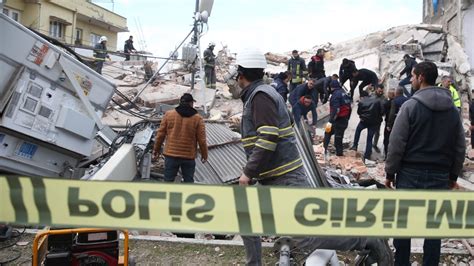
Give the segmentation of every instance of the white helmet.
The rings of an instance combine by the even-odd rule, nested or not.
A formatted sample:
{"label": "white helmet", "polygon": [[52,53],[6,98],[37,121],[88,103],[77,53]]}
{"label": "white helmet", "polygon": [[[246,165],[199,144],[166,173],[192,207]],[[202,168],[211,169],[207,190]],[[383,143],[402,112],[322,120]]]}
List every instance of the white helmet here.
{"label": "white helmet", "polygon": [[213,42],[210,42],[208,46],[211,47],[211,46],[215,47],[217,45]]}
{"label": "white helmet", "polygon": [[107,37],[105,36],[101,36],[99,40],[100,44],[101,43],[104,41],[108,41]]}
{"label": "white helmet", "polygon": [[265,69],[267,66],[266,58],[262,52],[256,48],[247,48],[238,53],[236,59],[236,64],[242,67],[247,68],[258,68]]}

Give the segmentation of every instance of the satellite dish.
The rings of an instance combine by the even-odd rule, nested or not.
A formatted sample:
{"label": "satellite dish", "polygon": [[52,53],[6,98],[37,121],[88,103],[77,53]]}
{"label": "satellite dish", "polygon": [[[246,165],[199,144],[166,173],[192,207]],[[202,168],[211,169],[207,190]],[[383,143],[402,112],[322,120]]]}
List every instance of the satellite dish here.
{"label": "satellite dish", "polygon": [[207,11],[208,15],[209,18],[211,15],[212,8],[214,0],[202,0],[200,1],[199,12],[202,13],[203,11]]}

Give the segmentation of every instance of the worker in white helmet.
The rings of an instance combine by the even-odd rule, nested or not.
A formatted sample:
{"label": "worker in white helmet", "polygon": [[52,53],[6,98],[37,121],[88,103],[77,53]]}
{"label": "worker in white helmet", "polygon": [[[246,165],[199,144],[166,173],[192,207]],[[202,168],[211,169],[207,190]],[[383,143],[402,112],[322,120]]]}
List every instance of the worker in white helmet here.
{"label": "worker in white helmet", "polygon": [[212,89],[216,89],[216,74],[215,69],[216,61],[216,57],[213,51],[215,44],[214,42],[210,42],[208,48],[205,50],[203,55],[205,63],[204,67],[205,73],[206,88],[207,87]]}
{"label": "worker in white helmet", "polygon": [[107,46],[106,48],[107,41],[107,37],[105,36],[101,36],[99,40],[99,43],[96,44],[94,48],[94,52],[95,66],[96,66],[95,70],[100,74],[102,74],[102,69],[104,62],[106,58],[110,59],[110,57],[107,52]]}
{"label": "worker in white helmet", "polygon": [[[246,186],[257,182],[261,185],[265,186],[310,187],[303,166],[303,162],[297,149],[295,137],[286,105],[281,95],[272,87],[263,82],[264,70],[267,65],[264,54],[257,49],[246,49],[237,54],[237,83],[242,88],[241,97],[243,104],[243,114],[241,122],[241,130],[243,146],[247,157],[247,162],[239,179],[239,185]],[[293,254],[303,254],[307,256],[317,249],[358,250],[369,249],[373,258],[377,260],[378,265],[393,265],[393,257],[386,240],[359,238],[326,238],[305,237],[295,239],[297,251]],[[243,238],[248,265],[261,265],[261,239],[256,236],[245,236],[245,233],[252,234],[258,233],[252,230],[251,226],[245,226],[252,223],[244,217],[238,221],[244,229]],[[263,233],[270,236],[275,234],[275,224],[263,223]],[[243,203],[242,208],[250,208],[248,204],[258,204],[258,202]]]}

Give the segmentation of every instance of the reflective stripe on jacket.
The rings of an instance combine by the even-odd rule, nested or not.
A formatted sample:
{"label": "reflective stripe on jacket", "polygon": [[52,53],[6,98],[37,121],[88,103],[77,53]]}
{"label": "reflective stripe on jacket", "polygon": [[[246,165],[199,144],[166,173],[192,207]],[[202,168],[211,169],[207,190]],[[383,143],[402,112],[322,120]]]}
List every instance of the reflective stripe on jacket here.
{"label": "reflective stripe on jacket", "polygon": [[458,92],[455,88],[454,86],[450,85],[449,90],[450,90],[454,105],[456,106],[454,107],[461,108],[461,100],[459,96]]}
{"label": "reflective stripe on jacket", "polygon": [[[244,102],[243,112],[241,125],[242,141],[244,149],[248,158],[255,149],[264,149],[273,152],[272,159],[267,165],[263,165],[259,171],[257,179],[262,179],[281,176],[297,169],[303,165],[302,160],[297,149],[295,135],[290,120],[289,114],[285,103],[282,98],[274,88],[261,81],[251,85],[254,87],[248,89],[250,94]],[[261,126],[257,129],[253,120],[252,100],[258,92],[262,92],[268,95],[276,105],[279,123],[278,127],[274,126]],[[269,135],[278,136],[278,142],[267,141],[264,137]]]}
{"label": "reflective stripe on jacket", "polygon": [[101,43],[99,43],[95,45],[93,53],[94,58],[98,61],[104,61],[107,56],[108,56],[107,51],[107,49],[105,45]]}
{"label": "reflective stripe on jacket", "polygon": [[294,59],[296,58],[291,58],[288,62],[288,71],[290,71],[292,78],[291,82],[294,83],[301,83],[303,78],[307,73],[306,65],[304,59],[300,58]]}

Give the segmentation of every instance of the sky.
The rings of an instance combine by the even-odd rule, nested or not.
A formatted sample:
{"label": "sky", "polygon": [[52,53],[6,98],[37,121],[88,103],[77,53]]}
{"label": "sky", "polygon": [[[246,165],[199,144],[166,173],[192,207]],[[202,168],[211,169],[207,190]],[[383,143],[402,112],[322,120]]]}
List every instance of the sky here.
{"label": "sky", "polygon": [[[269,51],[280,53],[294,50],[308,50],[317,45],[329,42],[336,43],[378,31],[401,25],[422,23],[422,0],[232,0],[215,0],[208,23],[208,29],[201,38],[201,44],[206,47],[210,41],[215,41],[217,51],[225,44],[232,52],[236,52],[245,47],[259,47],[264,53]],[[128,27],[131,32],[119,34],[118,47],[122,48],[124,42],[130,34],[134,36],[134,45],[138,50],[144,42],[148,51],[152,52],[156,56],[167,56],[186,36],[192,28],[196,0],[115,0],[113,5],[106,0],[93,1],[107,8],[127,18]],[[140,27],[143,34],[142,39],[138,31]]]}

